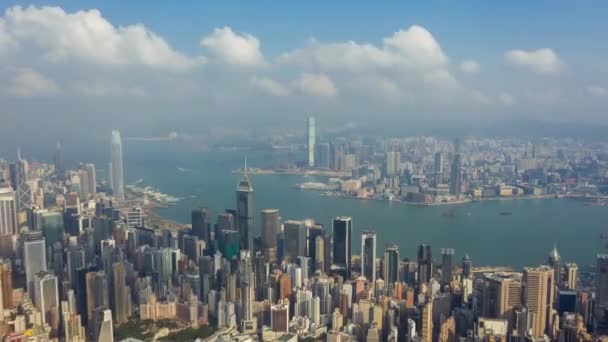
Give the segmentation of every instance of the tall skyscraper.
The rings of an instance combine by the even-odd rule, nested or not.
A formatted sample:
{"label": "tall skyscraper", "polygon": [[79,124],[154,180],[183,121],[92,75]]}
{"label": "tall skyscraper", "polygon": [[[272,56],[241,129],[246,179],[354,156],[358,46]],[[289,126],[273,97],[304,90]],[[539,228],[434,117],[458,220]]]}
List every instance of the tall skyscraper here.
{"label": "tall skyscraper", "polygon": [[0,235],[14,235],[17,231],[17,227],[18,223],[17,218],[17,207],[16,194],[11,187],[0,187]]}
{"label": "tall skyscraper", "polygon": [[468,278],[470,279],[472,275],[472,261],[468,253],[466,253],[462,260],[462,272],[463,278]]}
{"label": "tall skyscraper", "polygon": [[554,295],[554,269],[548,266],[540,266],[535,268],[524,268],[523,279],[523,285],[524,295],[523,293],[524,304],[527,308],[531,324],[531,333],[532,337],[542,337],[548,330],[551,326],[552,320],[553,301]]}
{"label": "tall skyscraper", "polygon": [[94,341],[101,342],[114,342],[113,330],[112,315],[112,311],[108,309],[100,308],[95,309],[94,324]]}
{"label": "tall skyscraper", "polygon": [[203,207],[192,210],[191,217],[192,230],[192,234],[198,237],[199,239],[205,241],[208,245],[210,242],[210,231],[212,215],[210,211],[207,207]]}
{"label": "tall skyscraper", "polygon": [[352,253],[351,249],[352,229],[352,221],[351,217],[336,217],[333,221],[333,263],[332,268],[335,268],[338,272],[342,274],[345,279],[350,279],[351,271],[351,259]]}
{"label": "tall skyscraper", "polygon": [[563,266],[560,254],[559,254],[555,242],[553,248],[550,252],[548,256],[547,264],[552,267],[553,267],[554,271],[554,276],[555,276],[554,280],[556,285],[559,286],[561,285],[561,281],[562,269]]}
{"label": "tall skyscraper", "polygon": [[47,271],[46,250],[45,238],[42,231],[31,231],[25,234],[24,249],[24,266],[26,274],[26,285],[30,298],[34,298],[34,285],[35,275],[42,271]]}
{"label": "tall skyscraper", "polygon": [[315,123],[315,119],[313,116],[308,117],[307,133],[308,141],[308,166],[310,167],[314,167],[315,165],[315,150],[316,140]]}
{"label": "tall skyscraper", "polygon": [[576,290],[577,288],[578,276],[578,267],[576,263],[568,263],[565,265],[566,271],[566,287],[571,290]]}
{"label": "tall skyscraper", "polygon": [[0,310],[9,310],[13,308],[13,300],[12,295],[13,289],[12,272],[11,259],[0,259]]}
{"label": "tall skyscraper", "polygon": [[277,263],[277,236],[280,231],[280,218],[278,209],[263,209],[261,212],[261,241],[263,254],[267,262],[273,263]]}
{"label": "tall skyscraper", "polygon": [[113,294],[114,310],[115,320],[117,324],[121,324],[127,322],[129,315],[127,311],[127,301],[130,297],[128,296],[126,282],[126,276],[124,264],[122,262],[118,262],[113,264]]}
{"label": "tall skyscraper", "polygon": [[376,233],[371,231],[362,233],[361,260],[361,274],[366,277],[370,284],[375,284],[376,278],[376,269],[375,265],[377,253],[376,246]]}
{"label": "tall skyscraper", "polygon": [[400,169],[400,152],[398,151],[387,151],[386,154],[385,169],[387,177],[388,176],[392,176],[399,175]]}
{"label": "tall skyscraper", "polygon": [[608,254],[597,254],[596,281],[596,315],[598,319],[603,320],[608,316],[606,313],[608,312]]}
{"label": "tall skyscraper", "polygon": [[418,251],[418,278],[419,286],[428,283],[432,276],[433,270],[431,247],[430,245],[420,244]]}
{"label": "tall skyscraper", "polygon": [[63,153],[62,146],[61,142],[58,141],[56,145],[56,149],[53,157],[54,167],[55,174],[59,180],[64,180],[65,178],[65,170],[63,160]]}
{"label": "tall skyscraper", "polygon": [[96,172],[95,165],[91,163],[87,163],[82,165],[82,171],[86,174],[85,181],[81,178],[81,188],[85,191],[87,195],[91,196],[96,194]]}
{"label": "tall skyscraper", "polygon": [[442,286],[449,285],[452,279],[452,261],[454,253],[454,249],[449,248],[445,248],[441,250],[442,258],[442,279],[441,284]]}
{"label": "tall skyscraper", "polygon": [[438,184],[442,184],[445,182],[444,175],[444,156],[442,152],[436,152],[434,156],[434,182],[436,187]]}
{"label": "tall skyscraper", "polygon": [[306,256],[307,242],[307,231],[305,221],[286,220],[283,225],[284,237],[284,249],[283,254],[284,258],[290,262],[295,262],[298,256]]}
{"label": "tall skyscraper", "polygon": [[424,305],[422,311],[421,324],[422,322],[421,333],[423,342],[433,342],[433,301],[430,301]]}
{"label": "tall skyscraper", "polygon": [[461,166],[461,155],[458,153],[454,156],[451,168],[450,181],[450,194],[454,196],[460,196],[461,188],[462,173]]}
{"label": "tall skyscraper", "polygon": [[123,163],[122,142],[120,132],[117,130],[113,130],[111,138],[111,150],[110,157],[111,167],[109,171],[111,175],[111,181],[110,183],[114,198],[118,200],[124,200],[124,192]]}
{"label": "tall skyscraper", "polygon": [[59,313],[59,298],[57,277],[53,274],[45,271],[41,271],[34,275],[34,294],[33,298],[36,306],[40,311],[42,315],[42,321],[50,326],[52,335],[56,335],[59,325],[60,320]]}
{"label": "tall skyscraper", "polygon": [[18,158],[16,162],[9,165],[10,176],[11,182],[13,188],[16,192],[17,200],[17,212],[23,211],[31,207],[32,203],[32,196],[30,187],[28,184],[28,165],[27,161],[22,159],[21,156],[20,150],[18,150]]}
{"label": "tall skyscraper", "polygon": [[325,143],[320,143],[316,144],[316,148],[315,161],[317,167],[320,168],[325,169],[329,169],[330,167],[330,153],[331,149],[329,143],[323,142]]}
{"label": "tall skyscraper", "polygon": [[482,302],[481,315],[488,318],[510,319],[512,315],[512,310],[517,307],[521,306],[522,302],[522,274],[513,272],[502,272],[498,273],[484,273],[483,276]]}
{"label": "tall skyscraper", "polygon": [[397,246],[393,245],[387,247],[384,255],[384,263],[383,261],[384,269],[384,277],[385,283],[387,287],[392,284],[398,281],[399,269],[399,252]]}
{"label": "tall skyscraper", "polygon": [[253,188],[250,180],[248,176],[247,163],[245,159],[245,162],[242,180],[238,184],[236,192],[237,220],[237,225],[240,236],[240,249],[248,250],[253,253],[253,196],[252,197]]}

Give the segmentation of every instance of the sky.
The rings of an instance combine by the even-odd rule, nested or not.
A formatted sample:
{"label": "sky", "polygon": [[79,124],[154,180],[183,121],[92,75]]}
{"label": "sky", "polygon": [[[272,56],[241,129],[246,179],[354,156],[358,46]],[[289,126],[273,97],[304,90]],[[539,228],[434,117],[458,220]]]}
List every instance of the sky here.
{"label": "sky", "polygon": [[174,129],[188,134],[249,134],[255,129],[303,126],[306,117],[314,114],[321,129],[351,125],[366,126],[396,130],[421,126],[445,129],[455,125],[507,124],[532,121],[600,125],[608,124],[608,19],[607,1],[432,1],[418,2],[398,1],[382,3],[367,1],[182,1],[170,7],[166,1],[3,1],[0,21],[0,144],[23,144],[26,139],[42,142],[109,136],[110,129],[121,129],[123,136],[162,135]]}

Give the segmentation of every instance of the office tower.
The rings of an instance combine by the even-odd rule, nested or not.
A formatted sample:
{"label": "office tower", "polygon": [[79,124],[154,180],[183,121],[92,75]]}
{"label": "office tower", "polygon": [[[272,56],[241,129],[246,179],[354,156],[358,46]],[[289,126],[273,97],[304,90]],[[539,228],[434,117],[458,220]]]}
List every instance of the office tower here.
{"label": "office tower", "polygon": [[439,152],[436,152],[434,156],[434,169],[433,167],[434,175],[434,182],[436,187],[438,184],[442,184],[445,182],[444,177],[444,157],[443,153]]}
{"label": "office tower", "polygon": [[548,256],[547,263],[549,266],[553,267],[554,271],[554,279],[555,283],[557,286],[561,286],[562,281],[562,263],[561,256],[560,256],[555,243],[554,244],[553,248],[550,252]]}
{"label": "office tower", "polygon": [[315,271],[317,270],[323,272],[325,271],[325,243],[323,235],[320,235],[315,238],[315,248],[314,267]]}
{"label": "office tower", "polygon": [[0,235],[12,235],[16,234],[17,230],[18,221],[17,220],[17,207],[16,194],[11,187],[0,187]]}
{"label": "office tower", "polygon": [[96,193],[96,172],[95,165],[91,163],[87,163],[82,165],[82,171],[86,174],[86,178],[84,182],[83,182],[81,177],[81,186],[84,191],[85,189],[88,196],[94,196]]}
{"label": "office tower", "polygon": [[307,249],[306,254],[311,260],[311,264],[314,270],[316,262],[317,249],[316,244],[316,239],[318,236],[322,236],[326,233],[325,228],[322,224],[318,224],[312,219],[305,220],[307,232]]}
{"label": "office tower", "polygon": [[31,207],[32,203],[31,192],[30,186],[28,184],[28,164],[26,160],[21,159],[20,149],[18,152],[18,159],[15,163],[11,163],[9,166],[12,188],[16,191],[17,205],[17,212],[23,211]]}
{"label": "office tower", "polygon": [[376,251],[376,232],[364,232],[362,235],[361,260],[361,274],[368,280],[371,285],[375,284],[376,276],[376,269],[375,264],[377,252]]}
{"label": "office tower", "polygon": [[471,279],[472,275],[472,261],[468,253],[466,253],[462,260],[462,272],[463,278]]}
{"label": "office tower", "polygon": [[281,230],[280,224],[279,209],[263,209],[261,212],[261,237],[262,251],[266,261],[273,264],[277,262],[277,236]]}
{"label": "office tower", "polygon": [[497,273],[483,273],[482,303],[481,316],[489,318],[510,319],[513,309],[522,304],[522,274],[513,272],[501,272]]}
{"label": "office tower", "polygon": [[317,149],[315,157],[316,166],[319,168],[325,169],[329,169],[330,167],[330,144],[325,142],[323,143],[316,144]]}
{"label": "office tower", "polygon": [[142,209],[139,207],[134,207],[128,212],[127,213],[127,225],[131,228],[143,228],[144,226],[143,218],[142,213]]}
{"label": "office tower", "polygon": [[252,195],[253,190],[252,185],[248,176],[247,164],[245,159],[245,163],[243,177],[237,187],[236,194],[237,220],[236,220],[238,229],[240,236],[240,249],[248,250],[253,254],[253,199]]}
{"label": "office tower", "polygon": [[387,151],[386,154],[385,167],[385,171],[387,176],[395,176],[400,174],[400,152],[398,151]]}
{"label": "office tower", "polygon": [[12,295],[13,289],[12,272],[11,259],[0,259],[0,311],[9,310],[13,308],[13,297]]}
{"label": "office tower", "polygon": [[191,234],[197,236],[200,240],[205,241],[208,245],[210,242],[210,233],[211,219],[212,215],[210,211],[207,207],[203,207],[192,210],[191,216],[192,232]]}
{"label": "office tower", "polygon": [[442,259],[442,275],[441,286],[445,286],[450,284],[452,280],[452,261],[454,253],[454,249],[449,248],[441,249]]}
{"label": "office tower", "polygon": [[289,332],[289,302],[282,302],[271,306],[270,321],[271,319],[270,327],[273,332]]}
{"label": "office tower", "polygon": [[45,244],[50,247],[54,245],[57,242],[61,242],[63,238],[64,228],[63,214],[60,212],[44,212],[40,214],[41,221],[41,229],[43,232],[45,240]]}
{"label": "office tower", "polygon": [[384,259],[383,263],[384,269],[383,275],[385,283],[387,287],[393,284],[398,281],[399,269],[399,254],[398,247],[394,245],[387,247],[384,255]]}
{"label": "office tower", "polygon": [[126,281],[126,274],[124,265],[121,261],[113,264],[113,296],[115,321],[117,324],[121,324],[127,322],[129,315],[127,311],[127,301],[128,297]]}
{"label": "office tower", "polygon": [[607,315],[605,314],[608,310],[608,254],[597,254],[596,279],[596,317],[600,320],[604,320]]}
{"label": "office tower", "polygon": [[308,141],[308,166],[310,167],[314,167],[315,165],[315,146],[316,142],[315,127],[315,117],[311,116],[309,117],[308,118],[307,133]]}
{"label": "office tower", "polygon": [[220,233],[219,246],[219,250],[225,259],[230,260],[236,256],[237,256],[240,250],[240,241],[241,241],[239,232],[234,230],[221,230]]}
{"label": "office tower", "polygon": [[421,333],[423,342],[433,342],[433,301],[430,301],[424,305],[422,309],[421,324],[422,322]]}
{"label": "office tower", "polygon": [[554,272],[553,268],[546,266],[541,266],[534,268],[524,268],[523,277],[523,293],[524,304],[527,308],[531,324],[531,337],[542,337],[548,331],[551,326],[552,318],[552,313],[554,293]]}
{"label": "office tower", "polygon": [[34,297],[34,285],[35,275],[41,271],[47,271],[46,250],[46,246],[42,231],[30,231],[25,234],[24,249],[23,251],[24,255],[24,266],[26,274],[26,286],[31,299]]}
{"label": "office tower", "polygon": [[578,268],[577,264],[573,263],[568,263],[565,265],[566,271],[566,288],[570,289],[571,290],[576,290],[577,288],[578,274]]}
{"label": "office tower", "polygon": [[65,171],[63,159],[63,155],[62,146],[61,142],[58,141],[56,145],[56,149],[53,157],[55,174],[59,180],[64,180],[65,176]]}
{"label": "office tower", "polygon": [[100,308],[95,308],[94,325],[94,341],[99,342],[114,342],[113,330],[112,315],[112,311],[108,309]]}
{"label": "office tower", "polygon": [[460,196],[461,188],[462,173],[461,166],[461,156],[459,152],[454,156],[451,168],[450,181],[450,194],[457,197]]}
{"label": "office tower", "polygon": [[418,278],[419,286],[428,283],[432,276],[433,270],[431,249],[431,245],[420,244],[418,251]]}
{"label": "office tower", "polygon": [[36,306],[40,311],[42,315],[42,319],[43,323],[48,323],[52,330],[50,334],[55,335],[59,327],[59,298],[57,277],[54,274],[42,271],[35,274],[34,279],[34,294],[33,298]]}
{"label": "office tower", "polygon": [[289,220],[284,222],[283,226],[284,242],[284,246],[283,257],[289,262],[295,262],[298,256],[306,256],[306,251],[307,243],[306,237],[307,229],[304,221]]}
{"label": "office tower", "polygon": [[124,199],[124,192],[123,163],[122,142],[120,132],[117,130],[113,130],[111,138],[111,145],[110,162],[111,167],[109,170],[111,177],[111,183],[110,181],[111,188],[114,198],[120,201]]}
{"label": "office tower", "polygon": [[86,273],[85,277],[86,295],[86,311],[87,317],[94,318],[94,311],[98,308],[105,309],[109,308],[108,284],[106,275],[104,271],[94,271]]}
{"label": "office tower", "polygon": [[332,268],[335,268],[346,279],[350,279],[351,271],[351,249],[352,227],[352,219],[349,217],[336,217],[333,221],[333,263]]}

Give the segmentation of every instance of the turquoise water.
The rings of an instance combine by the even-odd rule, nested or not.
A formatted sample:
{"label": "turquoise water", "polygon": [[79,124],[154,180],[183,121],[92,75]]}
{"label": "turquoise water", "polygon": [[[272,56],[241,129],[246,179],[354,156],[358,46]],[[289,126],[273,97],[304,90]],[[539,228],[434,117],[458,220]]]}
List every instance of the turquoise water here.
{"label": "turquoise water", "polygon": [[[594,262],[595,254],[603,250],[600,234],[608,229],[608,208],[587,206],[578,201],[553,199],[488,201],[447,206],[421,207],[378,201],[327,197],[318,192],[294,189],[294,184],[304,181],[303,177],[292,175],[252,175],[255,213],[264,208],[279,208],[283,220],[310,218],[329,226],[333,216],[352,216],[354,229],[353,251],[360,252],[360,233],[367,228],[377,231],[379,256],[387,244],[398,244],[401,257],[415,258],[418,243],[431,243],[435,259],[439,261],[439,249],[445,247],[455,248],[458,259],[467,251],[477,265],[509,265],[518,267],[543,263],[555,240],[564,261],[574,261],[583,266]],[[207,206],[217,213],[225,208],[233,208],[235,204],[235,188],[240,175],[231,173],[232,169],[241,167],[244,155],[243,151],[200,151],[194,148],[162,143],[125,142],[123,149],[125,154],[125,171],[127,183],[143,178],[142,184],[153,186],[173,196],[184,198],[176,206],[157,210],[161,214],[174,220],[189,223],[191,209],[197,206]],[[255,167],[270,167],[275,159],[283,160],[298,157],[268,152],[247,153],[249,165]],[[323,180],[322,178],[308,177],[306,181]],[[501,216],[500,212],[512,212],[510,216]],[[100,165],[105,165],[106,159],[101,158]],[[256,230],[260,221],[256,216]],[[453,216],[444,214],[453,210]]]}

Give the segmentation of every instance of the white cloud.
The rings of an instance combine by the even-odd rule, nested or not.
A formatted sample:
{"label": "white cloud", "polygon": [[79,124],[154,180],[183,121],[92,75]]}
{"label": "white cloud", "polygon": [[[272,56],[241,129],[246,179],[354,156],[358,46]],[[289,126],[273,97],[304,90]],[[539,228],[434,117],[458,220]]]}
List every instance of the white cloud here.
{"label": "white cloud", "polygon": [[475,74],[480,72],[480,66],[478,62],[474,60],[464,60],[460,65],[460,69],[461,71],[466,73]]}
{"label": "white cloud", "polygon": [[337,94],[337,89],[331,79],[326,75],[322,73],[317,74],[309,73],[303,73],[301,74],[299,79],[294,84],[304,93],[308,95],[329,98],[334,98]]}
{"label": "white cloud", "polygon": [[22,97],[45,96],[52,96],[60,93],[60,88],[54,80],[48,78],[36,71],[30,68],[24,68],[19,70],[11,82],[7,90],[11,95]]}
{"label": "white cloud", "polygon": [[59,7],[42,7],[30,6],[26,8],[15,6],[5,12],[4,20],[5,31],[9,34],[10,38],[18,42],[20,48],[26,49],[28,54],[40,54],[45,61],[56,63],[82,62],[95,64],[120,66],[129,65],[137,65],[179,70],[188,69],[201,63],[202,59],[189,57],[174,50],[164,39],[140,24],[116,27],[104,18],[98,10],[79,11],[72,13],[67,13]]}
{"label": "white cloud", "polygon": [[241,66],[259,66],[264,64],[264,60],[263,55],[260,49],[260,43],[258,39],[252,35],[247,33],[241,34],[236,33],[230,27],[226,26],[222,28],[217,28],[209,35],[203,38],[200,43],[202,47],[208,50],[214,57],[227,64]]}
{"label": "white cloud", "polygon": [[412,99],[404,94],[397,83],[385,77],[375,76],[363,76],[357,78],[352,82],[351,87],[363,95],[372,94],[386,100],[396,100],[403,98],[411,101]]}
{"label": "white cloud", "polygon": [[270,78],[264,77],[252,77],[250,80],[250,85],[255,88],[259,89],[271,95],[279,97],[284,97],[290,95],[290,90],[285,86],[277,81]]}
{"label": "white cloud", "polygon": [[563,63],[555,52],[552,49],[546,48],[533,51],[515,50],[510,50],[505,53],[505,58],[508,63],[514,66],[525,68],[540,74],[558,74],[562,68]]}
{"label": "white cloud", "polygon": [[589,94],[598,97],[603,97],[608,96],[608,90],[605,88],[600,86],[594,85],[590,86],[589,85],[586,89]]}
{"label": "white cloud", "polygon": [[516,102],[515,97],[510,94],[506,92],[501,92],[498,97],[499,102],[507,106],[509,106],[515,104]]}
{"label": "white cloud", "polygon": [[145,96],[145,91],[139,87],[127,87],[110,80],[95,80],[95,81],[87,83],[82,82],[75,85],[76,92],[82,95],[92,97],[126,96],[137,97]]}

